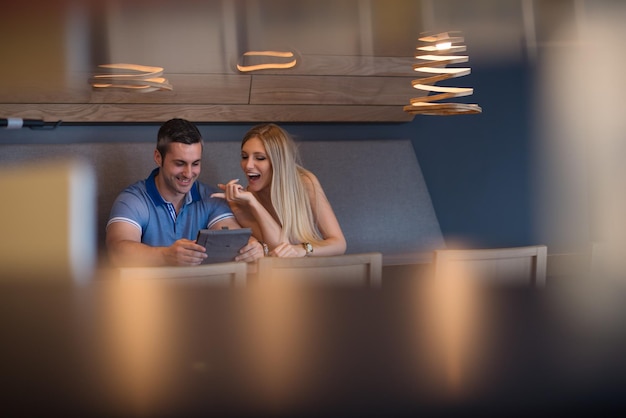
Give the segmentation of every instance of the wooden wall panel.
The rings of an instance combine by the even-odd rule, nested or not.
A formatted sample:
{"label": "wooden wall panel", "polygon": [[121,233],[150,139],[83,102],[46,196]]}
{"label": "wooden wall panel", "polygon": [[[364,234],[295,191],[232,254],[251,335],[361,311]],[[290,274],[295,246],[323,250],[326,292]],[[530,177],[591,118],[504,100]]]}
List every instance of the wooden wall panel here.
{"label": "wooden wall panel", "polygon": [[417,92],[411,85],[411,78],[395,77],[360,77],[338,76],[271,76],[255,75],[253,77],[250,98],[250,104],[310,104],[329,105],[397,105],[401,106],[409,103],[409,99],[416,96]]}
{"label": "wooden wall panel", "polygon": [[288,70],[265,70],[255,71],[254,74],[296,75],[307,75],[311,76],[322,75],[369,76],[390,76],[411,77],[415,78],[415,74],[411,67],[416,61],[415,57],[410,56],[404,57],[358,56],[301,55],[303,56],[296,55],[297,64]]}
{"label": "wooden wall panel", "polygon": [[173,88],[172,92],[165,90],[146,93],[129,92],[116,90],[94,90],[89,83],[90,74],[82,73],[73,73],[64,79],[63,83],[51,84],[36,78],[31,79],[27,82],[23,82],[18,86],[4,86],[0,81],[0,103],[30,103],[34,104],[53,103],[65,104],[76,103],[130,103],[139,104],[143,103],[182,104],[248,104],[250,85],[250,75],[196,74],[164,74]]}
{"label": "wooden wall panel", "polygon": [[68,123],[123,122],[151,122],[160,123],[172,117],[181,117],[197,122],[321,122],[407,122],[412,120],[413,116],[403,111],[402,106],[332,105],[203,105],[181,104],[46,104],[0,104],[0,114],[27,119],[42,119],[49,123],[61,120]]}
{"label": "wooden wall panel", "polygon": [[[185,117],[196,122],[252,122],[265,121],[288,122],[400,122],[413,120],[413,116],[407,114],[401,108],[420,92],[411,87],[411,77],[404,74],[398,76],[336,75],[288,75],[269,70],[252,74],[165,74],[174,90],[143,93],[134,93],[115,91],[95,91],[88,83],[90,74],[74,73],[64,79],[63,83],[50,84],[36,78],[13,88],[0,88],[0,116],[30,119],[42,119],[47,122],[63,121],[68,123],[125,122],[161,122],[172,117]],[[350,74],[378,72],[392,74],[402,68],[399,60],[387,62],[372,58],[369,66],[359,66],[365,58],[337,57],[333,59],[320,59],[307,70],[342,72]]]}

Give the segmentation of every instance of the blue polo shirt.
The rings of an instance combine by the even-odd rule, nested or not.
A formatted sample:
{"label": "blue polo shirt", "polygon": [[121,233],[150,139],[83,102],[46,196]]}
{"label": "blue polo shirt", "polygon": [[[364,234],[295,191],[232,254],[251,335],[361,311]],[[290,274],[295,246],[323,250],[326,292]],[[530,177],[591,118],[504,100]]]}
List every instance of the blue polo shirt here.
{"label": "blue polo shirt", "polygon": [[159,193],[155,181],[155,176],[159,173],[159,168],[155,168],[147,179],[138,182],[130,186],[120,193],[113,204],[107,226],[116,222],[127,222],[138,228],[141,232],[141,242],[151,246],[169,246],[179,239],[184,238],[195,240],[199,230],[209,228],[219,221],[234,217],[227,203],[222,198],[211,198],[210,195],[221,190],[196,181],[186,196],[181,211],[177,215],[173,204],[164,200]]}

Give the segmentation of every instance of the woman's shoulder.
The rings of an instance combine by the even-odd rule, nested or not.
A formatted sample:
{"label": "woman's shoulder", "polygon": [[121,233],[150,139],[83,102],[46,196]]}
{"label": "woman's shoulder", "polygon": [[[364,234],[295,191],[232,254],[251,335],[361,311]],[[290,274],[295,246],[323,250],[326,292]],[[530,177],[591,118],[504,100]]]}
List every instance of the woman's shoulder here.
{"label": "woman's shoulder", "polygon": [[303,169],[300,173],[300,175],[303,187],[305,188],[311,199],[320,194],[324,195],[324,191],[320,182],[316,176],[310,170]]}
{"label": "woman's shoulder", "polygon": [[310,171],[304,168],[300,167],[299,170],[300,177],[302,181],[305,186],[319,185],[319,181],[313,172]]}

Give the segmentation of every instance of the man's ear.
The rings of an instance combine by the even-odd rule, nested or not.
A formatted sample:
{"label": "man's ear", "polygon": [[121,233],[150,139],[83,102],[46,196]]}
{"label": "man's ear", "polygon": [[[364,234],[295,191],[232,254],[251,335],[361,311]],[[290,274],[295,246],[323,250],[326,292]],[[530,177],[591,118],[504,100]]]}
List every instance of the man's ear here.
{"label": "man's ear", "polygon": [[159,167],[163,166],[162,165],[162,158],[161,153],[157,150],[159,149],[155,149],[154,152],[154,160]]}

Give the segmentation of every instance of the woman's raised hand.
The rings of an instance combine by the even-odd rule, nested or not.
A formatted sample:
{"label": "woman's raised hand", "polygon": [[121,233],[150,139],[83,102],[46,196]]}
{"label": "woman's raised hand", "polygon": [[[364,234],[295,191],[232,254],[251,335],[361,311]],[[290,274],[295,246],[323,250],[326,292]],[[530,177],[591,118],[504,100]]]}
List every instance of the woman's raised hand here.
{"label": "woman's raised hand", "polygon": [[217,187],[224,191],[223,193],[213,193],[210,197],[216,197],[225,199],[228,202],[243,203],[247,203],[253,198],[251,193],[245,190],[245,189],[242,185],[238,183],[240,179],[234,179],[225,184],[218,184]]}

